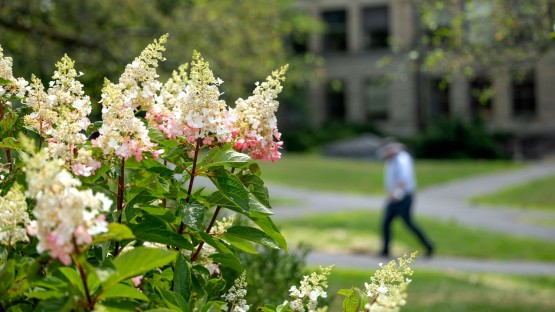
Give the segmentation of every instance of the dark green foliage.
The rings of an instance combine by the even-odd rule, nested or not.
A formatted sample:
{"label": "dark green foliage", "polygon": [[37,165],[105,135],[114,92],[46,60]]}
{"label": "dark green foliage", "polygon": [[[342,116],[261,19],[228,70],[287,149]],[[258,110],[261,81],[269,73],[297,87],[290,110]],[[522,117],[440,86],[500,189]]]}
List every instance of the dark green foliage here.
{"label": "dark green foliage", "polygon": [[284,300],[287,300],[288,292],[291,286],[297,285],[302,278],[305,271],[306,261],[305,259],[310,250],[306,246],[301,245],[290,253],[278,249],[263,247],[257,248],[259,254],[251,254],[243,253],[240,257],[246,269],[247,275],[247,302],[250,303],[253,310],[266,304],[277,305],[282,304]]}
{"label": "dark green foliage", "polygon": [[327,143],[356,136],[365,133],[381,134],[372,124],[363,124],[341,123],[334,122],[332,123],[327,123],[317,128],[305,128],[292,131],[284,131],[282,135],[285,150],[293,152],[303,152],[316,149]]}
{"label": "dark green foliage", "polygon": [[408,143],[414,150],[415,156],[421,158],[444,159],[462,159],[466,158],[489,159],[508,158],[502,151],[495,135],[491,134],[485,127],[484,123],[478,120],[469,122],[465,122],[457,118],[446,118],[439,120],[430,126],[420,135],[409,141]]}

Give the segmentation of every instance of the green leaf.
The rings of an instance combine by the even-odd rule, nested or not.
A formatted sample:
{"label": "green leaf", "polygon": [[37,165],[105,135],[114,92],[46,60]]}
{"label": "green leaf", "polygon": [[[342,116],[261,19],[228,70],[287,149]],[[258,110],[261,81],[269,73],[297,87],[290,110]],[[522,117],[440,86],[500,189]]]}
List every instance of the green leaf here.
{"label": "green leaf", "polygon": [[240,176],[240,180],[242,181],[250,193],[252,193],[256,199],[266,207],[271,208],[268,189],[264,185],[263,180],[255,175],[250,174],[248,175],[244,175]]}
{"label": "green leaf", "polygon": [[253,211],[258,212],[262,214],[268,215],[272,215],[273,213],[272,211],[268,209],[268,206],[266,206],[259,201],[253,194],[249,192],[248,194],[249,198],[249,207],[250,211]]}
{"label": "green leaf", "polygon": [[6,137],[8,138],[4,138],[0,143],[0,148],[19,149],[17,150],[21,149],[21,148],[16,139],[12,137]]}
{"label": "green leaf", "polygon": [[226,266],[236,271],[237,272],[243,272],[245,269],[240,261],[234,256],[218,253],[214,253],[209,256],[209,258],[213,260],[214,262],[219,263],[224,266]]}
{"label": "green leaf", "polygon": [[128,239],[134,239],[135,237],[132,231],[126,225],[117,223],[110,223],[108,226],[108,233],[104,233],[95,237],[93,243],[94,244],[98,243],[112,240],[117,241]]}
{"label": "green leaf", "polygon": [[113,262],[116,271],[112,274],[102,283],[103,291],[106,291],[117,284],[122,281],[145,273],[153,269],[166,265],[175,259],[177,255],[177,251],[155,248],[137,247],[116,257]]}
{"label": "green leaf", "polygon": [[230,199],[226,197],[219,191],[215,191],[206,198],[206,201],[210,204],[207,206],[218,206],[230,209],[236,212],[240,213],[244,213],[246,211],[244,211],[234,202]]}
{"label": "green leaf", "polygon": [[174,288],[175,292],[179,293],[186,301],[189,301],[191,293],[191,264],[185,258],[182,254],[179,254],[176,261],[175,265],[174,274]]}
{"label": "green leaf", "polygon": [[258,225],[260,229],[274,240],[280,248],[287,250],[287,243],[285,239],[277,227],[269,216],[255,211],[251,211],[249,217],[254,223]]}
{"label": "green leaf", "polygon": [[349,289],[342,289],[337,292],[341,295],[346,296],[342,304],[343,311],[348,312],[357,312],[363,309],[366,302],[364,294],[360,290],[356,288]]}
{"label": "green leaf", "polygon": [[280,248],[274,240],[268,235],[262,231],[258,229],[252,227],[244,226],[233,226],[228,228],[226,232],[226,236],[233,236],[237,238],[246,240],[250,241],[269,247],[276,249]]}
{"label": "green leaf", "polygon": [[14,83],[13,81],[0,77],[0,86],[6,85]]}
{"label": "green leaf", "polygon": [[199,170],[204,171],[215,167],[228,166],[235,168],[244,168],[248,167],[248,166],[255,161],[249,156],[245,154],[237,152],[230,148],[223,149],[218,147],[213,147],[209,152],[198,164]]}
{"label": "green leaf", "polygon": [[158,217],[149,214],[145,214],[140,222],[137,224],[130,223],[129,226],[133,232],[136,238],[141,240],[158,243],[169,245],[175,247],[191,250],[193,249],[193,247],[189,240],[179,234],[174,230],[170,228],[166,222]]}
{"label": "green leaf", "polygon": [[222,308],[226,306],[226,302],[220,301],[209,301],[203,306],[201,311],[204,312],[218,312],[222,311]]}
{"label": "green leaf", "polygon": [[149,301],[148,297],[134,287],[123,284],[117,284],[112,287],[106,291],[101,294],[98,298],[100,299],[115,298],[128,298],[146,301]]}
{"label": "green leaf", "polygon": [[247,192],[239,178],[232,174],[228,171],[222,168],[218,168],[210,178],[222,195],[236,203],[243,211],[248,212],[249,210],[249,197]]}
{"label": "green leaf", "polygon": [[76,269],[68,267],[60,267],[58,269],[67,280],[71,286],[78,291],[79,295],[80,294],[82,299],[86,298],[86,296],[83,283],[79,274],[76,270]]}
{"label": "green leaf", "polygon": [[180,215],[183,223],[195,229],[200,229],[202,225],[204,219],[204,215],[208,208],[198,202],[194,201],[187,204],[185,200],[181,200],[179,203]]}
{"label": "green leaf", "polygon": [[0,295],[5,294],[11,287],[13,283],[15,276],[15,265],[14,260],[11,259],[7,261],[0,263]]}
{"label": "green leaf", "polygon": [[161,289],[160,294],[166,306],[174,311],[182,312],[186,312],[189,311],[187,301],[178,293],[172,291],[162,290]]}
{"label": "green leaf", "polygon": [[249,253],[254,254],[258,253],[256,249],[252,243],[243,239],[244,238],[237,237],[233,235],[229,235],[224,233],[218,237],[226,241],[232,246],[239,249]]}

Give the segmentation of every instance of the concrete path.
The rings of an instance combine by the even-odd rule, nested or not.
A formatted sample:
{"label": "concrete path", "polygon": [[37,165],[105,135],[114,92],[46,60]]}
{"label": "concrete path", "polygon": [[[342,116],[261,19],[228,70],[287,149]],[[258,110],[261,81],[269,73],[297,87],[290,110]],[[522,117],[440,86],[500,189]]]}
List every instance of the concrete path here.
{"label": "concrete path", "polygon": [[[498,209],[473,205],[466,201],[470,197],[496,191],[500,189],[519,184],[550,175],[555,174],[555,162],[533,164],[525,168],[470,178],[424,189],[418,192],[414,213],[441,220],[453,220],[463,225],[516,235],[555,241],[555,227],[551,227],[535,224],[534,220],[555,220],[555,213],[534,211],[503,207]],[[282,186],[269,185],[271,198],[289,198],[295,201],[291,205],[274,205],[275,218],[292,218],[306,215],[365,209],[382,211],[383,196],[371,196],[301,190]],[[445,258],[440,257],[416,262],[415,266],[443,269],[448,268],[475,271],[502,272],[520,274],[546,274],[555,275],[555,263],[537,263],[513,261],[505,262],[467,259]],[[314,252],[308,258],[309,264],[329,264],[334,263],[339,266],[356,267],[376,267],[377,263],[386,261],[368,256],[341,254],[330,254]]]}

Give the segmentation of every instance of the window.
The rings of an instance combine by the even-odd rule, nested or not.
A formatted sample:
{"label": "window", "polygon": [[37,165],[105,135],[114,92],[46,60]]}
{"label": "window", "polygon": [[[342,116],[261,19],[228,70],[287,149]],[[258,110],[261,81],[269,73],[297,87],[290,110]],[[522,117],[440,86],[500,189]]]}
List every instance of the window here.
{"label": "window", "polygon": [[347,51],[347,14],[345,10],[338,10],[334,11],[329,11],[323,12],[322,16],[326,27],[326,31],[324,37],[324,52],[343,52]]}
{"label": "window", "polygon": [[535,117],[536,113],[535,81],[534,74],[530,72],[522,76],[517,75],[512,84],[513,110],[513,116],[517,118],[530,118]]}
{"label": "window", "polygon": [[430,113],[432,117],[439,116],[447,116],[449,113],[449,88],[448,84],[445,80],[441,79],[432,79],[430,82]]}
{"label": "window", "polygon": [[335,79],[328,82],[326,89],[326,117],[327,121],[344,121],[346,109],[345,108],[345,87],[344,82],[338,79]]}
{"label": "window", "polygon": [[482,76],[478,76],[470,81],[470,100],[471,112],[473,116],[481,118],[486,119],[490,118],[492,114],[492,99],[494,90],[493,89],[491,81],[486,77]]}
{"label": "window", "polygon": [[388,117],[389,95],[389,80],[384,77],[374,77],[367,80],[364,86],[366,107],[367,119],[371,121],[380,120],[386,120]]}
{"label": "window", "polygon": [[388,7],[384,6],[385,7],[379,7],[367,8],[363,10],[363,46],[365,50],[370,50],[378,48],[384,48],[388,47],[389,29],[389,12]]}

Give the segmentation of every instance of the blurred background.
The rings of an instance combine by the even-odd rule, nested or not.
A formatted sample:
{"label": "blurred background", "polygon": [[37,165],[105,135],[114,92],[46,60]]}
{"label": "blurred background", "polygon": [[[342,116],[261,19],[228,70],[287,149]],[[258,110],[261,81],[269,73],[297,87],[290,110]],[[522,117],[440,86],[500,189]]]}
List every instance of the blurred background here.
{"label": "blurred background", "polygon": [[[554,0],[115,0],[0,0],[0,43],[6,56],[14,58],[14,76],[29,79],[33,72],[47,84],[55,69],[54,65],[66,52],[85,75],[80,77],[95,106],[92,119],[100,120],[99,98],[104,78],[115,80],[146,45],[163,34],[170,34],[164,61],[159,68],[162,82],[182,63],[188,62],[194,48],[204,55],[216,75],[223,79],[223,96],[231,106],[236,98],[249,96],[256,83],[283,64],[290,64],[277,118],[284,141],[284,158],[275,164],[263,164],[263,176],[270,189],[277,222],[290,242],[291,254],[269,250],[243,257],[250,264],[249,283],[259,287],[249,289],[250,303],[282,302],[289,287],[313,266],[330,262],[338,265],[330,281],[330,311],[339,311],[339,296],[331,296],[338,288],[361,287],[382,260],[374,257],[380,247],[380,222],[383,197],[382,166],[373,153],[384,137],[394,136],[404,142],[415,157],[420,191],[416,207],[417,221],[436,243],[437,257],[417,264],[406,311],[555,311],[555,191],[555,97]],[[392,251],[398,255],[422,248],[401,224],[396,224]]]}

